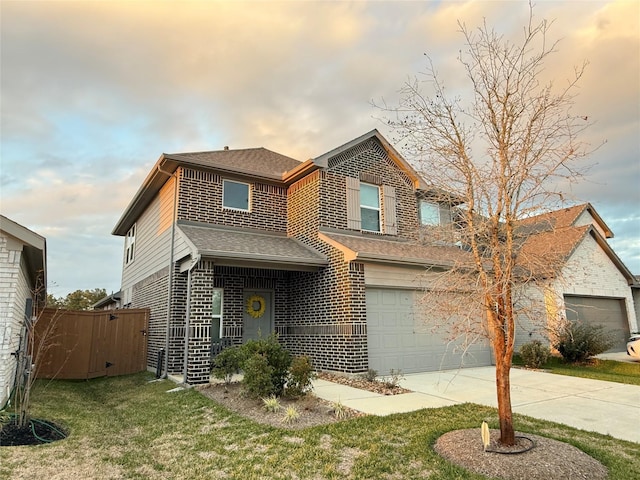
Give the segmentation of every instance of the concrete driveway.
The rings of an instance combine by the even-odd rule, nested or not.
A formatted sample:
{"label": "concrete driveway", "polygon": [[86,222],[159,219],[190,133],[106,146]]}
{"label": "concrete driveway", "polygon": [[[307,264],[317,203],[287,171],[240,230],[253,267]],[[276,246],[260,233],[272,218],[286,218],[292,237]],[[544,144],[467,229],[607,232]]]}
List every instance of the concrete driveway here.
{"label": "concrete driveway", "polygon": [[[640,443],[640,386],[636,386],[553,374],[514,368],[511,372],[511,394],[513,411],[536,418],[553,421],[581,429],[607,434],[617,438]],[[413,392],[394,396],[385,396],[320,380],[314,381],[314,390],[317,395],[332,401],[338,400],[346,406],[370,414],[383,415],[451,405],[468,402],[497,407],[495,380],[495,367],[479,367],[450,371],[407,374],[400,384]]]}

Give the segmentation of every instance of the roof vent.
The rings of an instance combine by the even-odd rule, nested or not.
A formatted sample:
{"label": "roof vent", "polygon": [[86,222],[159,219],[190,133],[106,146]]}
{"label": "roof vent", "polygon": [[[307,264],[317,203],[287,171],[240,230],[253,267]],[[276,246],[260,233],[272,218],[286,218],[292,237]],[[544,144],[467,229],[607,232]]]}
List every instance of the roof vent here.
{"label": "roof vent", "polygon": [[228,151],[229,150],[229,146],[224,146],[224,151]]}

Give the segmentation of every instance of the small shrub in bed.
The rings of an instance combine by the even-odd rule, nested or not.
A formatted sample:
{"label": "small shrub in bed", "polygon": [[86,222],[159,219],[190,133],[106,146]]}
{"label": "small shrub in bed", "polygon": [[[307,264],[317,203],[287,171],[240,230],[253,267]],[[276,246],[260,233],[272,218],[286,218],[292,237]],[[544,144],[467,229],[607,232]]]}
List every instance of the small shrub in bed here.
{"label": "small shrub in bed", "polygon": [[611,348],[615,343],[611,335],[604,331],[604,326],[600,325],[595,325],[578,322],[565,321],[558,330],[557,337],[554,346],[562,356],[565,361],[572,363],[580,363]]}
{"label": "small shrub in bed", "polygon": [[244,358],[242,347],[236,346],[234,347],[226,348],[215,357],[213,361],[211,370],[214,377],[225,381],[225,386],[231,383],[232,376],[240,371]]}
{"label": "small shrub in bed", "polygon": [[[250,340],[242,346],[245,358],[243,368],[245,376],[244,379],[245,384],[254,383],[252,384],[260,383],[250,378],[259,361],[255,360],[256,355],[263,357],[267,367],[269,367],[272,388],[271,391],[256,394],[260,396],[267,396],[273,394],[280,397],[283,393],[287,380],[289,368],[291,364],[291,354],[279,343],[276,335],[273,334],[267,337],[256,340]],[[247,363],[253,358],[250,365]],[[261,366],[260,373],[264,370]]]}
{"label": "small shrub in bed", "polygon": [[532,368],[539,368],[546,363],[549,357],[549,349],[539,340],[534,340],[521,346],[519,353],[525,366]]}
{"label": "small shrub in bed", "polygon": [[289,368],[287,385],[286,390],[287,395],[295,397],[305,395],[308,391],[312,389],[312,382],[316,377],[311,360],[308,356],[301,356],[293,359]]}
{"label": "small shrub in bed", "polygon": [[275,389],[272,378],[273,373],[273,369],[269,364],[266,356],[259,353],[254,353],[245,360],[243,365],[244,377],[243,382],[249,394],[256,397],[267,397],[275,394]]}

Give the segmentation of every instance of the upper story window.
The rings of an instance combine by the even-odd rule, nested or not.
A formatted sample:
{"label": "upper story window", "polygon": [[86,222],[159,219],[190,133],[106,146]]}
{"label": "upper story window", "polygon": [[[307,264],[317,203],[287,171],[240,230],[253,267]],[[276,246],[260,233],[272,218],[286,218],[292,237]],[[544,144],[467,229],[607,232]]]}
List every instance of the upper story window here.
{"label": "upper story window", "polygon": [[440,209],[438,204],[422,200],[420,202],[420,220],[422,225],[437,226],[441,224],[440,213]]}
{"label": "upper story window", "polygon": [[380,219],[380,190],[378,186],[364,183],[360,183],[360,209],[362,230],[377,232],[381,232]]}
{"label": "upper story window", "polygon": [[250,184],[228,180],[223,180],[223,207],[226,208],[245,211],[250,211]]}
{"label": "upper story window", "polygon": [[125,240],[125,265],[129,264],[134,261],[135,247],[136,225],[134,224],[127,233]]}

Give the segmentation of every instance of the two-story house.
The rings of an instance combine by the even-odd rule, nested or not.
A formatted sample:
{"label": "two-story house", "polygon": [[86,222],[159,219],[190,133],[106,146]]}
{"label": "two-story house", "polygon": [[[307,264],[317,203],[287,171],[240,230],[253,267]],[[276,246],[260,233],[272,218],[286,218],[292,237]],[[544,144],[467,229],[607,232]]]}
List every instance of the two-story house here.
{"label": "two-story house", "polygon": [[[431,332],[414,313],[416,285],[426,265],[446,268],[467,254],[454,245],[427,245],[418,241],[420,226],[450,221],[450,207],[431,199],[422,179],[376,129],[312,160],[301,162],[262,148],[161,155],[112,232],[125,238],[121,295],[122,306],[150,307],[149,366],[154,368],[159,352],[164,349],[168,373],[182,373],[190,384],[208,381],[211,343],[226,337],[237,343],[274,332],[293,354],[308,354],[318,369],[360,373],[371,367],[384,374],[394,367],[407,372],[460,366],[460,358],[451,345]],[[490,364],[489,347],[480,344],[469,362],[474,365]]]}
{"label": "two-story house", "polygon": [[455,343],[425,324],[419,291],[429,286],[430,277],[458,262],[467,262],[469,254],[446,235],[427,242],[431,226],[451,223],[451,202],[442,202],[442,195],[428,189],[424,181],[376,129],[316,158],[302,162],[262,148],[161,155],[112,232],[125,238],[121,298],[123,307],[150,307],[148,367],[154,368],[161,351],[166,357],[165,372],[183,375],[188,384],[208,382],[211,346],[222,338],[238,343],[274,332],[292,353],[309,355],[318,369],[357,373],[372,368],[385,375],[392,367],[405,373],[491,364],[490,347],[482,342],[465,350],[464,362]]}

